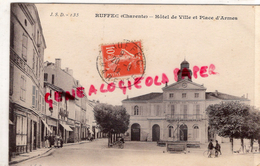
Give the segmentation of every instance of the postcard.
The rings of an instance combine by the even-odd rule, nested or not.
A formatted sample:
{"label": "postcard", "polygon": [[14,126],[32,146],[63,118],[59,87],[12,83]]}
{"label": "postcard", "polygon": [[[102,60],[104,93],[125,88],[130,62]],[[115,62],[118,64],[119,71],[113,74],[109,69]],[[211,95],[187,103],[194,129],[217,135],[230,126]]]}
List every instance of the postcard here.
{"label": "postcard", "polygon": [[58,165],[177,165],[260,165],[259,148],[260,140],[257,136],[260,125],[253,117],[260,117],[256,110],[259,106],[259,6],[245,5],[167,5],[127,4],[82,4],[38,3],[12,3],[10,7],[9,116],[9,165],[35,165],[39,166]]}

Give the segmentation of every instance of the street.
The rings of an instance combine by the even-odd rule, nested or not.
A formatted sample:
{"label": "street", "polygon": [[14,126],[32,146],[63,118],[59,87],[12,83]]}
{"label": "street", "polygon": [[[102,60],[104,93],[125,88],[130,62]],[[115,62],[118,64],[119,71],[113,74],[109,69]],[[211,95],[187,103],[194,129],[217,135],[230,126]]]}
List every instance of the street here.
{"label": "street", "polygon": [[23,162],[15,165],[24,166],[51,166],[84,165],[89,165],[93,166],[100,165],[104,166],[125,165],[138,165],[142,166],[147,165],[162,165],[166,166],[168,165],[181,166],[194,165],[198,166],[203,165],[217,166],[222,165],[247,166],[247,165],[251,166],[260,164],[259,157],[260,159],[260,154],[237,154],[237,155],[225,152],[225,147],[223,147],[222,155],[218,158],[208,158],[202,155],[206,148],[207,147],[202,147],[199,149],[194,148],[192,149],[188,149],[189,153],[185,154],[173,154],[164,152],[166,147],[158,147],[155,142],[125,142],[125,149],[120,149],[116,147],[111,148],[107,148],[107,139],[98,139],[88,143],[73,145],[55,149],[48,154],[39,158],[34,159]]}

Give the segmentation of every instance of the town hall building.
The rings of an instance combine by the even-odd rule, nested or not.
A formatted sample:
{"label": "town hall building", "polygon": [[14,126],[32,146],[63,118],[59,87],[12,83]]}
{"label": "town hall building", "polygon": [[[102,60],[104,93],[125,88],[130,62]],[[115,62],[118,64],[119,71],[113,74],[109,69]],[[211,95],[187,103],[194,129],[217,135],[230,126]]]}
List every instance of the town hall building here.
{"label": "town hall building", "polygon": [[130,123],[129,128],[126,134],[125,140],[138,141],[156,141],[160,140],[173,141],[197,141],[201,143],[206,143],[210,139],[214,139],[215,135],[210,132],[207,119],[206,110],[207,107],[212,104],[216,104],[229,101],[238,101],[249,105],[250,100],[244,97],[238,97],[222,93],[217,91],[213,92],[207,92],[205,87],[192,81],[192,72],[189,68],[189,63],[185,60],[181,63],[181,67],[178,73],[178,81],[162,88],[163,92],[161,93],[151,93],[123,100],[122,102],[127,111],[130,115]]}

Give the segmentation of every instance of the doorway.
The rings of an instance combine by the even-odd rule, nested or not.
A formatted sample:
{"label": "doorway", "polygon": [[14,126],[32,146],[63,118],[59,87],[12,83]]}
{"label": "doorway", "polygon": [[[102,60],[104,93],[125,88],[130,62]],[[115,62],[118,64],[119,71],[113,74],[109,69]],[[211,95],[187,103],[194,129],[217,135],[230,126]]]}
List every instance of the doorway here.
{"label": "doorway", "polygon": [[37,130],[37,123],[33,121],[33,137],[32,135],[33,141],[33,150],[36,150],[36,144]]}
{"label": "doorway", "polygon": [[152,141],[159,141],[160,139],[160,128],[158,124],[154,124],[156,125],[153,125],[152,130]]}
{"label": "doorway", "polygon": [[188,130],[187,125],[183,124],[180,126],[180,141],[187,141]]}
{"label": "doorway", "polygon": [[140,125],[138,123],[134,123],[131,127],[131,141],[140,141]]}

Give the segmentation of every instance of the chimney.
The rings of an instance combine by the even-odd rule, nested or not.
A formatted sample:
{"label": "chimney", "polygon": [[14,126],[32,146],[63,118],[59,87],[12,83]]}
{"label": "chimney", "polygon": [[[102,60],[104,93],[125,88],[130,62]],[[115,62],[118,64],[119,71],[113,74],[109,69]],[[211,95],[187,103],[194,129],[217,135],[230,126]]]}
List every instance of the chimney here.
{"label": "chimney", "polygon": [[248,94],[247,92],[246,97],[248,100]]}
{"label": "chimney", "polygon": [[68,73],[72,76],[73,76],[73,70],[72,69],[68,69]]}
{"label": "chimney", "polygon": [[215,96],[218,96],[218,92],[219,91],[215,90]]}
{"label": "chimney", "polygon": [[59,68],[61,68],[61,59],[60,58],[56,58],[55,61],[55,66]]}
{"label": "chimney", "polygon": [[69,68],[67,67],[66,66],[65,71],[68,73]]}
{"label": "chimney", "polygon": [[166,82],[165,85],[166,88],[168,85],[167,86],[168,82]]}

